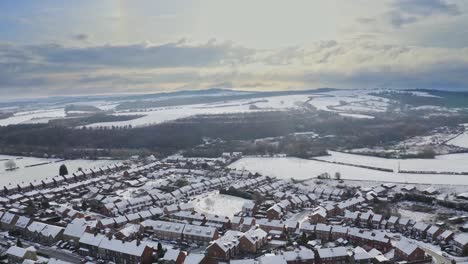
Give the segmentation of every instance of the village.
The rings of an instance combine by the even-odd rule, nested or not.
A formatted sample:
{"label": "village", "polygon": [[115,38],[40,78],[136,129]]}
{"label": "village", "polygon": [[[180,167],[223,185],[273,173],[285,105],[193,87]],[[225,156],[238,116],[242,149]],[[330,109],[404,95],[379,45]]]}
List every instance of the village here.
{"label": "village", "polygon": [[[452,189],[422,186],[411,184],[380,183],[361,185],[341,180],[339,176],[312,175],[310,180],[281,179],[244,170],[231,169],[227,166],[242,157],[242,152],[224,153],[220,158],[190,158],[175,154],[159,161],[155,158],[136,158],[95,169],[82,170],[76,173],[52,177],[44,180],[5,186],[0,189],[0,234],[1,260],[5,263],[182,263],[284,264],[307,263],[315,264],[374,263],[451,263],[468,261],[468,219],[466,212],[468,193],[455,193]],[[427,200],[434,216],[446,209],[459,213],[447,219],[429,222],[400,215],[394,206],[406,201],[417,204]],[[434,202],[440,196],[452,197]]]}

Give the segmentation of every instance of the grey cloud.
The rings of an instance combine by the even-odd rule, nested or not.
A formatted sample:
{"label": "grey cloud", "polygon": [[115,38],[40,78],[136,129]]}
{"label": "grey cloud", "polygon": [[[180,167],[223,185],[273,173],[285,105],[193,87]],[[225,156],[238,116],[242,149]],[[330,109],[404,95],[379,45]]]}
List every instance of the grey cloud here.
{"label": "grey cloud", "polygon": [[157,46],[134,45],[120,46],[99,46],[83,48],[70,48],[58,45],[17,46],[10,44],[0,44],[0,90],[13,94],[34,93],[44,95],[50,93],[58,94],[145,91],[163,89],[188,89],[218,87],[252,87],[252,89],[279,88],[308,88],[328,86],[341,88],[354,87],[418,88],[459,89],[468,89],[468,49],[447,49],[378,44],[372,41],[362,41],[344,42],[328,41],[318,42],[308,47],[298,46],[277,50],[255,50],[236,46],[232,44],[211,42],[200,45],[189,45],[184,41]]}
{"label": "grey cloud", "polygon": [[82,34],[77,34],[72,37],[76,40],[82,41],[85,41],[89,39],[89,35],[81,33]]}
{"label": "grey cloud", "polygon": [[253,51],[246,48],[233,46],[228,43],[223,43],[219,44],[210,42],[206,44],[189,46],[182,43],[172,43],[156,46],[148,46],[143,44],[122,46],[101,46],[78,48],[69,48],[58,45],[53,45],[30,46],[30,50],[48,62],[66,64],[71,63],[75,64],[99,66],[147,68],[182,67],[209,66],[226,64],[247,63]]}
{"label": "grey cloud", "polygon": [[400,11],[409,14],[424,16],[428,16],[434,14],[459,15],[461,14],[461,10],[459,8],[456,4],[450,4],[443,0],[400,0],[393,4],[395,8]]}
{"label": "grey cloud", "polygon": [[369,69],[360,69],[348,74],[343,74],[335,72],[307,72],[304,76],[304,83],[316,83],[318,79],[323,83],[333,85],[338,88],[376,88],[399,89],[411,88],[438,89],[452,89],[468,90],[468,80],[465,73],[468,72],[468,63],[448,63],[446,64],[432,65],[416,70],[397,69],[393,68]]}
{"label": "grey cloud", "polygon": [[443,0],[399,0],[392,4],[393,9],[384,16],[390,24],[397,28],[405,25],[414,23],[420,20],[430,16],[437,15],[456,16],[462,13],[459,7],[455,4],[450,4]]}

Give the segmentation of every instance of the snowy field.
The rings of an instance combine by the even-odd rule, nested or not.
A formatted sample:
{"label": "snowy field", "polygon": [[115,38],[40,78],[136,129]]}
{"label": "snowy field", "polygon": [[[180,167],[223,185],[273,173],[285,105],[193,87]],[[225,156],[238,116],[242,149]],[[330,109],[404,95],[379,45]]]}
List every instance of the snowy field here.
{"label": "snowy field", "polygon": [[367,115],[357,114],[343,113],[339,113],[339,115],[346,117],[350,117],[362,119],[374,119],[375,117]]}
{"label": "snowy field", "polygon": [[60,109],[42,110],[23,112],[17,112],[12,116],[8,118],[4,119],[0,119],[0,126],[5,126],[17,124],[45,123],[46,123],[50,120],[67,117],[63,108]]}
{"label": "snowy field", "polygon": [[[291,95],[279,96],[228,101],[217,103],[188,105],[169,107],[154,108],[142,110],[128,111],[129,110],[115,112],[114,115],[143,115],[143,117],[127,121],[96,123],[86,126],[89,127],[108,127],[115,126],[119,127],[128,126],[137,127],[151,125],[202,114],[228,114],[278,110],[299,109],[303,107],[306,103],[315,107],[320,110],[337,112],[341,115],[353,118],[375,118],[372,116],[358,113],[369,113],[385,111],[388,104],[386,99],[376,97],[367,95],[367,91],[335,91],[330,93]],[[342,106],[344,109],[337,109]]]}
{"label": "snowy field", "polygon": [[225,114],[242,113],[263,111],[282,110],[293,109],[301,107],[308,99],[308,95],[292,95],[290,96],[282,96],[252,99],[244,100],[230,101],[222,103],[202,104],[188,105],[172,107],[154,108],[138,111],[126,111],[116,112],[115,115],[143,115],[143,117],[131,120],[114,122],[106,122],[87,125],[87,127],[110,127],[115,126],[120,127],[127,126],[138,127],[157,124],[178,119],[185,118],[196,115],[207,114]]}
{"label": "snowy field", "polygon": [[[329,173],[333,176],[336,172],[340,172],[343,179],[370,181],[409,183],[438,184],[443,184],[468,185],[468,176],[464,175],[417,174],[406,174],[378,171],[362,168],[303,159],[295,158],[243,158],[233,163],[229,167],[241,170],[245,170],[264,175],[272,176],[283,179],[288,179],[292,178],[299,179],[309,179],[317,176],[325,172]],[[461,164],[460,160],[456,160],[456,163]],[[454,161],[448,158],[445,160]]]}
{"label": "snowy field", "polygon": [[465,148],[468,148],[468,132],[466,132],[462,134],[451,140],[447,142],[448,145],[452,145]]}
{"label": "snowy field", "polygon": [[[91,127],[110,127],[114,126],[121,127],[132,125],[134,127],[151,125],[201,114],[226,114],[276,110],[299,109],[304,107],[306,103],[320,110],[334,112],[346,117],[355,118],[365,118],[369,119],[374,118],[371,113],[378,113],[385,112],[390,104],[390,100],[383,98],[370,95],[371,90],[337,90],[329,92],[265,97],[240,100],[235,100],[213,103],[154,108],[141,110],[137,110],[115,111],[115,107],[120,103],[117,101],[99,101],[81,102],[73,103],[79,105],[91,105],[105,111],[109,111],[115,115],[143,115],[143,117],[127,121],[95,123],[88,126]],[[18,112],[12,117],[0,120],[0,126],[4,126],[13,124],[34,123],[45,123],[51,120],[59,118],[67,118],[63,106],[60,108],[39,110],[27,112]],[[422,93],[416,93],[420,96],[428,96],[428,94]],[[148,100],[157,101],[154,98]]]}
{"label": "snowy field", "polygon": [[[17,184],[23,182],[31,182],[35,180],[40,180],[58,175],[59,168],[63,163],[67,166],[69,173],[77,172],[78,168],[87,169],[101,167],[108,164],[113,164],[117,162],[112,160],[68,160],[61,162],[56,162],[58,159],[51,159],[28,157],[18,157],[14,156],[0,155],[0,186],[3,186],[11,184]],[[10,160],[11,158],[19,168],[12,171],[6,171],[5,164],[6,160]],[[27,166],[46,162],[52,162],[47,164],[33,167],[24,167]]]}
{"label": "snowy field", "polygon": [[245,199],[228,195],[222,195],[217,191],[206,194],[203,194],[197,197],[193,200],[193,204],[196,211],[202,213],[206,213],[213,214],[221,216],[226,216],[232,218],[234,214],[241,211],[244,203],[251,200]]}
{"label": "snowy field", "polygon": [[460,172],[468,172],[468,154],[452,154],[436,156],[436,159],[388,159],[384,158],[338,152],[332,151],[327,152],[331,155],[316,158],[324,161],[337,162],[383,168],[398,171],[399,166],[401,170],[414,171]]}

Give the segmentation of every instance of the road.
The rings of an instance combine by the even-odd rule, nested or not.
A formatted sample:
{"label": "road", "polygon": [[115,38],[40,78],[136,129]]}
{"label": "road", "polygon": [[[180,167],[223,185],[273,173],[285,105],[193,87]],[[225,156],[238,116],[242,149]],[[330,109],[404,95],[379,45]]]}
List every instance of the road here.
{"label": "road", "polygon": [[428,254],[431,255],[433,259],[433,263],[436,264],[449,264],[451,263],[451,259],[444,257],[441,255],[428,248],[424,247],[421,248]]}

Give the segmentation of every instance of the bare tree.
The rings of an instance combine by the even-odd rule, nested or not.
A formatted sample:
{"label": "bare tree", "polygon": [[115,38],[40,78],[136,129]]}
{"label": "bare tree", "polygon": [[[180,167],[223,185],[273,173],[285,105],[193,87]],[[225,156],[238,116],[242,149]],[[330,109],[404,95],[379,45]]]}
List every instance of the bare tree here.
{"label": "bare tree", "polygon": [[15,162],[16,161],[9,159],[11,160],[6,161],[4,165],[5,166],[7,170],[13,170],[17,168],[17,166]]}
{"label": "bare tree", "polygon": [[336,172],[335,174],[335,178],[336,180],[340,180],[341,178],[341,173],[340,172]]}

